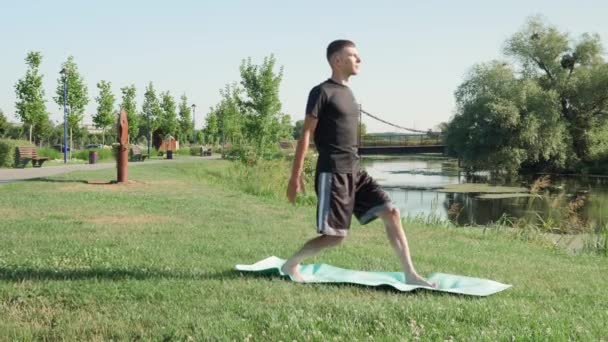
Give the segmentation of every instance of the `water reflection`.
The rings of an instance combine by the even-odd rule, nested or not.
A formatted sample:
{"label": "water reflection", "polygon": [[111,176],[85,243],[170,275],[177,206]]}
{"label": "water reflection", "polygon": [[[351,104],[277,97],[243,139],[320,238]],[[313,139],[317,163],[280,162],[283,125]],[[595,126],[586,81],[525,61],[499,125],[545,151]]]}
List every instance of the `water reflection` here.
{"label": "water reflection", "polygon": [[[444,219],[448,219],[460,225],[475,224],[487,224],[495,222],[505,215],[511,218],[525,218],[538,223],[559,222],[578,219],[592,227],[599,227],[608,224],[608,178],[596,177],[551,177],[551,186],[542,192],[544,196],[501,198],[479,198],[477,193],[445,193],[436,191],[445,185],[479,181],[466,178],[457,171],[455,162],[439,158],[425,159],[418,156],[411,156],[397,159],[379,160],[364,159],[363,166],[386,190],[405,216],[433,216]],[[519,184],[530,183],[531,179],[518,179]]]}

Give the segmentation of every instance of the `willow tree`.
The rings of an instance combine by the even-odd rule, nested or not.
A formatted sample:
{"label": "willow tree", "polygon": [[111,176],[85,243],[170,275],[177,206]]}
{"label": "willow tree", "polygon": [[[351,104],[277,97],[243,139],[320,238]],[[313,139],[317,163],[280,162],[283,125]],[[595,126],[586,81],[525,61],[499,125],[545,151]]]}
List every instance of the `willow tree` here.
{"label": "willow tree", "polygon": [[475,66],[456,91],[457,113],[447,128],[446,142],[450,150],[461,157],[466,165],[474,169],[498,169],[517,171],[523,166],[538,169],[573,169],[582,162],[587,162],[608,150],[608,144],[603,142],[608,136],[608,65],[602,56],[603,49],[598,35],[585,33],[576,38],[545,23],[538,16],[528,20],[522,29],[505,42],[504,53],[510,60],[485,63]]}

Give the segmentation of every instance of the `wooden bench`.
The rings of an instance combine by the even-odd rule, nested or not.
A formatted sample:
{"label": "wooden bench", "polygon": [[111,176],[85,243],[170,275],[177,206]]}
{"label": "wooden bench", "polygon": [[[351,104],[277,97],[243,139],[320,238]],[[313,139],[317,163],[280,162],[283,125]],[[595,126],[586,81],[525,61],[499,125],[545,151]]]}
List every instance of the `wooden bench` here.
{"label": "wooden bench", "polygon": [[202,156],[211,156],[212,154],[212,149],[210,148],[206,149],[206,151],[203,147],[202,150]]}
{"label": "wooden bench", "polygon": [[25,167],[31,159],[33,167],[41,167],[44,162],[50,158],[46,157],[40,157],[38,156],[36,147],[24,146],[17,147],[17,154],[18,152],[16,163],[17,167]]}
{"label": "wooden bench", "polygon": [[141,147],[140,147],[137,145],[132,145],[130,152],[130,156],[132,161],[144,161],[144,159],[150,156],[147,154],[143,154],[142,151]]}

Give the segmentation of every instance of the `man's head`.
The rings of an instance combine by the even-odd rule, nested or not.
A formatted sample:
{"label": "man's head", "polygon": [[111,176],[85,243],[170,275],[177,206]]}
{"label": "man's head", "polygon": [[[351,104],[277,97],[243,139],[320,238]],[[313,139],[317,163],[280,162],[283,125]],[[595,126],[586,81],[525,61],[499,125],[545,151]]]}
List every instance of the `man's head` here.
{"label": "man's head", "polygon": [[361,60],[355,45],[351,40],[335,40],[328,45],[326,55],[328,61],[333,71],[348,77],[349,76],[358,74],[360,64]]}

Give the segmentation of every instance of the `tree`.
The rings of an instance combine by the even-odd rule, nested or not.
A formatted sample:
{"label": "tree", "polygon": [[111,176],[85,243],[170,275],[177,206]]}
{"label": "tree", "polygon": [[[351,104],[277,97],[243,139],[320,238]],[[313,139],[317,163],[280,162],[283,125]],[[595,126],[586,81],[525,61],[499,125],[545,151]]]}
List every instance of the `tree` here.
{"label": "tree", "polygon": [[176,103],[173,97],[168,90],[160,94],[161,100],[160,106],[162,113],[160,121],[159,128],[163,133],[163,135],[170,135],[175,136],[177,132],[178,126],[177,114],[176,109]]}
{"label": "tree", "polygon": [[191,141],[194,135],[193,131],[194,129],[191,113],[191,109],[187,102],[187,98],[184,93],[180,98],[181,101],[179,107],[179,133],[178,135],[180,142],[184,143],[188,141]]}
{"label": "tree", "polygon": [[93,122],[97,128],[102,128],[102,143],[105,144],[105,132],[107,128],[113,124],[116,120],[114,110],[115,98],[111,90],[111,83],[103,80],[99,82],[98,81],[97,86],[99,90],[99,95],[96,99],[98,105],[97,108],[97,114],[93,118]]}
{"label": "tree", "polygon": [[224,89],[220,91],[222,99],[216,110],[216,114],[218,123],[218,131],[222,144],[227,142],[234,143],[242,143],[243,131],[244,127],[243,123],[245,118],[243,113],[241,95],[242,91],[235,82],[232,84],[227,84]]}
{"label": "tree", "polygon": [[246,136],[250,142],[251,140],[259,152],[271,144],[276,144],[276,134],[273,140],[272,130],[273,125],[279,118],[281,107],[281,103],[279,97],[279,88],[283,73],[282,66],[277,73],[275,70],[276,58],[272,55],[264,58],[262,65],[256,65],[252,63],[251,58],[243,61],[240,67],[241,81],[246,97],[241,101],[247,118],[245,130]]}
{"label": "tree", "polygon": [[23,124],[29,126],[29,141],[32,142],[32,137],[34,126],[49,119],[46,111],[46,107],[44,98],[45,94],[42,85],[42,80],[43,76],[39,74],[39,69],[42,59],[42,53],[33,51],[28,53],[25,59],[28,69],[24,78],[18,80],[15,86],[15,90],[17,99],[16,104],[16,113]]}
{"label": "tree", "polygon": [[134,141],[137,137],[139,133],[138,125],[140,124],[140,117],[137,112],[136,95],[136,89],[134,84],[120,88],[122,95],[121,100],[120,109],[124,109],[127,115],[127,119],[129,124],[129,142]]}
{"label": "tree", "polygon": [[8,129],[8,121],[1,108],[0,111],[0,137],[3,137]]}
{"label": "tree", "polygon": [[37,122],[34,126],[32,133],[35,138],[41,145],[43,141],[48,139],[52,136],[53,132],[53,123],[48,117],[50,116],[49,113],[46,113],[46,120],[42,120]]}
{"label": "tree", "polygon": [[505,54],[515,59],[521,65],[523,78],[533,80],[544,90],[556,92],[561,116],[566,125],[573,149],[578,160],[587,160],[592,146],[593,136],[605,121],[608,115],[608,65],[602,56],[603,48],[598,34],[583,34],[576,40],[569,37],[567,33],[559,32],[556,27],[545,24],[539,16],[529,19],[523,29],[511,37],[507,42],[505,48]]}
{"label": "tree", "polygon": [[147,133],[146,137],[150,136],[151,141],[159,140],[163,140],[163,137],[153,137],[152,134],[156,131],[160,124],[160,120],[162,116],[162,111],[160,107],[159,103],[153,83],[149,81],[149,83],[144,94],[144,98],[142,106],[142,119],[144,116],[149,123],[149,136]]}
{"label": "tree", "polygon": [[298,140],[299,140],[303,131],[304,124],[304,120],[299,120],[295,122],[295,125],[293,129],[292,135],[293,139]]}
{"label": "tree", "polygon": [[[67,97],[65,102],[68,109],[68,125],[70,132],[70,144],[72,150],[73,148],[73,131],[79,128],[80,123],[83,119],[85,107],[89,101],[87,87],[83,78],[79,72],[73,56],[69,56],[67,60],[62,65],[62,70],[65,70],[65,74],[67,87]],[[61,108],[64,104],[64,77],[62,74],[57,81],[56,95],[54,98],[55,101]]]}
{"label": "tree", "polygon": [[135,85],[126,86],[121,88],[122,96],[122,100],[121,107],[126,111],[129,128],[129,140],[133,141],[137,138],[138,130],[138,124],[139,118],[137,114],[136,103],[135,99],[136,95],[136,90]]}
{"label": "tree", "polygon": [[523,167],[531,169],[574,169],[579,161],[587,161],[594,155],[603,154],[596,139],[606,132],[606,122],[608,118],[608,66],[601,56],[602,47],[597,35],[583,34],[577,41],[553,27],[545,24],[538,18],[530,18],[522,30],[506,41],[505,54],[518,62],[514,66],[504,60],[476,65],[456,91],[457,113],[448,125],[445,138],[450,152],[462,158],[466,166],[472,169],[486,169],[517,171]]}
{"label": "tree", "polygon": [[568,157],[568,147],[565,143],[565,125],[561,122],[557,102],[557,94],[552,91],[546,91],[533,81],[524,79],[518,79],[512,68],[503,62],[494,62],[476,66],[465,81],[456,92],[457,114],[450,123],[446,135],[446,142],[450,149],[463,159],[466,166],[473,170],[484,170],[517,172],[523,163],[534,164],[542,162],[554,167],[563,167]]}
{"label": "tree", "polygon": [[207,114],[206,119],[204,131],[205,136],[206,140],[205,139],[206,143],[212,144],[216,144],[219,140],[219,129],[217,111],[217,107],[215,108],[210,108],[210,112]]}

